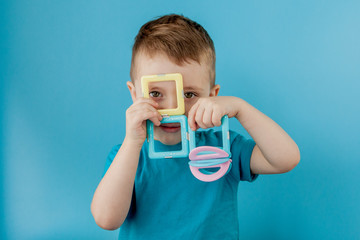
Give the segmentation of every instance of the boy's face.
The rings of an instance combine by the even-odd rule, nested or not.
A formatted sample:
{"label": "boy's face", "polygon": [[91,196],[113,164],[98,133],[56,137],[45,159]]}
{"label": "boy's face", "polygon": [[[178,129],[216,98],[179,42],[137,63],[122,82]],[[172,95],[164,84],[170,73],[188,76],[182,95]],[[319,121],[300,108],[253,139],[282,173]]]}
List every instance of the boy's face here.
{"label": "boy's face", "polygon": [[[187,116],[190,109],[200,97],[217,96],[220,86],[218,85],[211,87],[209,68],[205,63],[201,65],[195,61],[191,61],[180,66],[174,63],[164,54],[158,54],[151,57],[144,53],[140,53],[136,56],[135,71],[135,85],[131,82],[127,82],[133,101],[142,96],[141,81],[141,77],[145,75],[149,75],[173,73],[181,73],[183,78],[183,84],[185,108],[185,115]],[[167,109],[176,108],[177,104],[175,82],[173,81],[169,81],[167,82],[159,82],[149,84],[149,88],[150,98],[159,103],[159,109]],[[181,140],[181,134],[180,123],[170,123],[168,124],[163,124],[158,127],[154,125],[154,135],[156,140],[158,140],[164,144],[171,145],[178,144]]]}

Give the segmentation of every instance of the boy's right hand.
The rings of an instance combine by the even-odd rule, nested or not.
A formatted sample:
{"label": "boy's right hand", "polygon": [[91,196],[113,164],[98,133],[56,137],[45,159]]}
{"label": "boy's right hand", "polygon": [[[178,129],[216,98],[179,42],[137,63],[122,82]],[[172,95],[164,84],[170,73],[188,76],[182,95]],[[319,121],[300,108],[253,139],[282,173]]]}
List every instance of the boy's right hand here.
{"label": "boy's right hand", "polygon": [[140,148],[145,141],[146,135],[146,120],[153,121],[154,125],[159,126],[162,119],[161,114],[157,111],[158,103],[151,99],[142,97],[137,99],[127,110],[126,113],[126,135],[125,139],[139,145]]}

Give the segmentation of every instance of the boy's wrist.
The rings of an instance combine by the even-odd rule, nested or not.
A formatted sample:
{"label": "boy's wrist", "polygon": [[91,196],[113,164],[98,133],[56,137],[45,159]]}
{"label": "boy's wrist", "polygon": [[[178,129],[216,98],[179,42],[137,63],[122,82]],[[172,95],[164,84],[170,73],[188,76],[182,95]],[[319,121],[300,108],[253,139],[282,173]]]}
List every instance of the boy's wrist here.
{"label": "boy's wrist", "polygon": [[237,98],[236,106],[237,110],[237,112],[235,116],[239,121],[243,114],[242,115],[244,107],[244,106],[246,102],[242,99],[241,98]]}

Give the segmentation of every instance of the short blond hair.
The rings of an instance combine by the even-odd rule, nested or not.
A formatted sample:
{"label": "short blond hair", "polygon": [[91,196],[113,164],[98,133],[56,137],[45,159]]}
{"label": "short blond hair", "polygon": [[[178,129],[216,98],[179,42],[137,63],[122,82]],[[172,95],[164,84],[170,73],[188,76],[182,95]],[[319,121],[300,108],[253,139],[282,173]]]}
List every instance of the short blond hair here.
{"label": "short blond hair", "polygon": [[205,62],[209,68],[210,79],[212,87],[215,83],[215,64],[216,58],[214,44],[206,30],[199,24],[181,15],[173,14],[165,15],[149,22],[145,23],[140,29],[136,37],[132,50],[132,57],[130,75],[132,81],[134,82],[135,61],[138,53],[142,52],[151,56],[160,53],[166,54],[172,61],[178,65],[180,65],[191,60],[195,61],[200,64]]}

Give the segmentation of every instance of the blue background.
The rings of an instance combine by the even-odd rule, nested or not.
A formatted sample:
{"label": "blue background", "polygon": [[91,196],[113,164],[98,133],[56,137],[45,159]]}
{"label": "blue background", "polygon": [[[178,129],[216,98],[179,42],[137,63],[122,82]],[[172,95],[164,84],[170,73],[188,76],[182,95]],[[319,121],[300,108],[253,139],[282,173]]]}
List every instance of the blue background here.
{"label": "blue background", "polygon": [[[1,78],[0,99],[1,135],[0,239],[116,239],[118,231],[105,231],[96,226],[90,212],[90,205],[94,191],[101,178],[106,157],[113,145],[122,142],[125,132],[125,111],[132,102],[125,84],[129,79],[130,59],[133,40],[141,25],[155,17],[169,13],[180,13],[202,24],[214,40],[217,53],[217,81],[222,87],[220,94],[241,97],[273,119],[288,132],[297,143],[301,151],[301,162],[294,170],[286,174],[261,176],[253,183],[241,183],[239,195],[240,239],[360,239],[360,191],[359,187],[360,153],[360,109],[359,105],[360,75],[360,1],[354,1],[207,1],[39,1],[0,1],[0,68]],[[240,124],[233,120],[230,127],[248,136]]]}

